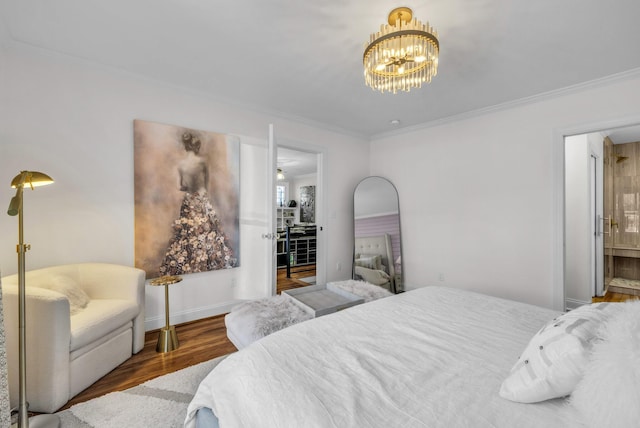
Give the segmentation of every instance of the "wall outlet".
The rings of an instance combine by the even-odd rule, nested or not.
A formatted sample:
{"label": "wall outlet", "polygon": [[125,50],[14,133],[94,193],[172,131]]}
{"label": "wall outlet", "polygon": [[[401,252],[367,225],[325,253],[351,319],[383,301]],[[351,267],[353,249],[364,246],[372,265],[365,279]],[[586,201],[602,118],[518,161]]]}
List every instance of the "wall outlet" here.
{"label": "wall outlet", "polygon": [[445,278],[444,273],[439,273],[438,276],[438,280],[441,281],[445,281]]}
{"label": "wall outlet", "polygon": [[336,266],[336,270],[339,271],[341,271],[342,267],[342,263],[341,262],[337,262]]}
{"label": "wall outlet", "polygon": [[235,288],[236,286],[236,278],[232,278],[231,281],[230,286],[231,288]]}

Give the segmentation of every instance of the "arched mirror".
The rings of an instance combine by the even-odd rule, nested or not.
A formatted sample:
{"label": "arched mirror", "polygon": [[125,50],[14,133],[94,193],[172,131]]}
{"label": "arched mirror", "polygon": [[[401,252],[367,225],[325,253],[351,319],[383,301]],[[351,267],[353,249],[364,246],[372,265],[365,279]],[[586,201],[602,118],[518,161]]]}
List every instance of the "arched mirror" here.
{"label": "arched mirror", "polygon": [[399,201],[396,188],[390,181],[382,177],[372,176],[364,179],[357,185],[354,194],[354,249],[353,278],[366,281],[385,288],[395,293],[404,291],[402,275],[402,264]]}

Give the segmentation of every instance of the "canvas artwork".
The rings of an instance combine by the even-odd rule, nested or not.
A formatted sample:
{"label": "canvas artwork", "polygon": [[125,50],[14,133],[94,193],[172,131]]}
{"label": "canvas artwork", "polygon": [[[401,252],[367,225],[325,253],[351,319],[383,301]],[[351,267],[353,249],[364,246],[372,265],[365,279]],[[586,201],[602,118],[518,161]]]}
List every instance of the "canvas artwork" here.
{"label": "canvas artwork", "polygon": [[300,221],[303,223],[315,223],[315,186],[301,186],[300,189]]}
{"label": "canvas artwork", "polygon": [[178,275],[239,267],[239,139],[233,136],[140,120],[134,120],[135,224],[135,266],[146,271],[147,279],[167,275]]}

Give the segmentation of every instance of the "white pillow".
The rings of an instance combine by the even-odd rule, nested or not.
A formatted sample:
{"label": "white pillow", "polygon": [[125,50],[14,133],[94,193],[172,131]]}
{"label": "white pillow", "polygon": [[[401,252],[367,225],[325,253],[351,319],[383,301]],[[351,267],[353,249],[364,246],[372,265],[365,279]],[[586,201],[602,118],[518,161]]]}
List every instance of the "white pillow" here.
{"label": "white pillow", "polygon": [[382,258],[380,255],[373,255],[369,256],[365,255],[361,255],[360,258],[356,259],[355,262],[356,266],[366,267],[365,268],[377,270],[381,270]]}
{"label": "white pillow", "polygon": [[616,310],[620,303],[597,303],[583,306],[562,315],[548,323],[532,338],[508,376],[501,385],[500,395],[509,400],[524,403],[532,403],[565,396],[571,393],[581,378],[588,361],[588,356],[598,329]]}
{"label": "white pillow", "polygon": [[84,291],[77,283],[75,280],[67,276],[61,275],[55,275],[50,278],[48,283],[42,285],[43,288],[47,288],[51,290],[56,291],[66,296],[70,304],[70,313],[72,316],[76,314],[86,307],[90,300],[89,296]]}
{"label": "white pillow", "polygon": [[385,284],[389,282],[390,278],[388,274],[380,270],[370,269],[364,268],[360,266],[355,266],[355,273],[361,278],[365,281],[375,285],[381,285]]}
{"label": "white pillow", "polygon": [[580,412],[587,427],[609,427],[624,428],[639,427],[640,421],[640,301],[636,300],[621,304],[620,312],[610,318],[598,333],[600,340],[594,342],[590,359],[583,376],[571,396],[571,404]]}

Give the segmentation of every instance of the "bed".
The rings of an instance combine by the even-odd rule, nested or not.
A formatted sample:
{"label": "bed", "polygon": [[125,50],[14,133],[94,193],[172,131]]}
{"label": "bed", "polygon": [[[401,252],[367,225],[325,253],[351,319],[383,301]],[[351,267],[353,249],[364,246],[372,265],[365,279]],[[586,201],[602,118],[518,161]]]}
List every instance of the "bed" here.
{"label": "bed", "polygon": [[397,291],[395,285],[395,274],[394,261],[390,236],[387,234],[377,236],[361,237],[355,237],[354,266],[354,279],[362,280],[384,288],[394,293]]}
{"label": "bed", "polygon": [[[573,321],[552,310],[446,287],[426,287],[371,302],[292,326],[264,338],[225,359],[203,380],[188,408],[185,427],[296,427],[340,428],[351,427],[428,427],[432,428],[479,427],[557,427],[568,428],[585,426],[581,414],[566,398],[552,398],[529,404],[502,397],[505,380],[534,368],[534,359],[520,371],[519,365],[530,347],[538,348],[535,338],[539,336],[550,350],[548,335],[564,329],[563,325],[594,331],[593,322],[602,322],[607,304],[591,311],[597,317],[588,322],[576,321],[582,312],[572,310]],[[589,338],[571,336],[571,346],[582,346]],[[568,355],[566,343],[561,353]]]}

